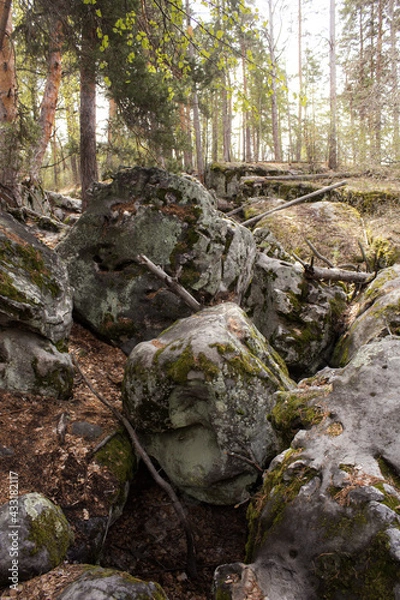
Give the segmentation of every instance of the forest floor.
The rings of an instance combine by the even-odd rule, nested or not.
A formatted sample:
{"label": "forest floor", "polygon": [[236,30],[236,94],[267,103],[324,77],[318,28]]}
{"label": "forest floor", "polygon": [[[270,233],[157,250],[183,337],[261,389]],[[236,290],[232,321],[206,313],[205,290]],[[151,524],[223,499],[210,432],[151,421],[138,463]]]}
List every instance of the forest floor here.
{"label": "forest floor", "polygon": [[[0,505],[8,501],[8,471],[18,472],[19,493],[40,492],[62,507],[70,523],[74,526],[74,519],[81,519],[83,513],[100,514],[102,507],[101,491],[89,474],[89,488],[84,489],[83,483],[88,467],[86,457],[100,441],[119,426],[109,411],[88,388],[81,376],[76,375],[72,399],[56,400],[27,394],[0,392]],[[190,580],[185,571],[186,550],[184,533],[168,497],[154,482],[144,466],[140,466],[131,486],[131,491],[123,514],[109,530],[100,565],[127,571],[141,579],[159,582],[170,600],[208,600],[213,597],[211,590],[214,569],[220,564],[243,561],[247,531],[246,522],[246,505],[237,508],[206,505],[186,497],[181,498],[194,533],[198,565],[198,579]],[[70,349],[78,359],[81,370],[97,390],[117,408],[121,409],[120,390],[126,357],[120,350],[102,342],[80,325],[74,324],[70,341]],[[19,590],[0,589],[0,598],[17,598],[21,600],[54,600],[63,587],[83,569],[79,565],[64,563],[50,573],[21,584]],[[85,421],[100,426],[103,432],[99,439],[89,441],[72,433],[72,423],[76,421]],[[64,413],[68,423],[64,442],[60,444],[56,426]],[[13,455],[7,454],[6,448],[12,448]]]}

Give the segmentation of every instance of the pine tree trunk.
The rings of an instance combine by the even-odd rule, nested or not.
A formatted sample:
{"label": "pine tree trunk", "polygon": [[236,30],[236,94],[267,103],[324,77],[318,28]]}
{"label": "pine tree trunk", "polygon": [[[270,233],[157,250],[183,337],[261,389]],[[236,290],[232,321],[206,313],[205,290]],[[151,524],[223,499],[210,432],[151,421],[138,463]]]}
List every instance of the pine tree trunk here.
{"label": "pine tree trunk", "polygon": [[61,79],[61,48],[64,37],[62,29],[62,25],[60,21],[54,21],[50,37],[50,43],[48,63],[48,74],[41,104],[39,120],[40,135],[33,153],[33,158],[31,163],[30,174],[31,183],[39,181],[39,174],[54,126],[56,110]]}
{"label": "pine tree trunk", "polygon": [[11,0],[0,0],[0,116],[0,184],[7,187],[11,195],[16,194],[18,166],[18,144],[16,143],[15,134],[13,127],[17,117],[17,87],[15,67],[15,59],[12,45],[10,39],[12,28]]}
{"label": "pine tree trunk", "polygon": [[330,120],[328,146],[328,165],[330,169],[337,170],[337,140],[336,117],[337,103],[336,80],[336,39],[335,26],[336,22],[335,13],[336,11],[335,0],[330,0],[330,38],[329,55],[330,77]]}
{"label": "pine tree trunk", "polygon": [[82,194],[82,207],[84,211],[87,207],[89,202],[89,196],[88,191],[93,182],[98,181],[98,175],[96,155],[96,64],[95,60],[96,30],[89,17],[82,30],[82,52],[80,70],[80,163]]}
{"label": "pine tree trunk", "polygon": [[270,58],[271,62],[271,87],[272,91],[271,100],[271,113],[273,138],[274,154],[274,160],[280,162],[282,159],[282,154],[279,123],[278,112],[277,83],[277,66],[275,52],[274,25],[274,12],[272,4],[272,0],[268,0],[269,10],[269,33],[268,37]]}

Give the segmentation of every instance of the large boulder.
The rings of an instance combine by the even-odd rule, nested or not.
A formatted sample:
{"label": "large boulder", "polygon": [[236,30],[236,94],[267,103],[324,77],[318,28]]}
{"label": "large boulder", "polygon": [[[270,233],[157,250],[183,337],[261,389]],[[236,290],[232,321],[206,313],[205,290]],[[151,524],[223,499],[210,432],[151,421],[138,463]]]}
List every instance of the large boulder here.
{"label": "large boulder", "polygon": [[[260,228],[266,228],[271,231],[276,238],[291,255],[295,254],[304,260],[308,260],[313,253],[304,241],[306,237],[324,257],[328,259],[336,266],[350,263],[356,265],[363,261],[358,242],[364,240],[365,232],[362,219],[357,209],[342,203],[323,200],[316,202],[299,204],[274,213],[260,220],[255,226],[256,230]],[[256,211],[253,205],[249,212],[245,213],[247,218],[276,207],[276,201],[268,200],[259,206]],[[319,259],[313,256],[318,264]]]}
{"label": "large boulder", "polygon": [[214,198],[201,184],[190,178],[173,175],[159,169],[134,168],[119,172],[112,183],[95,186],[89,207],[58,247],[58,252],[66,261],[74,291],[74,305],[77,315],[98,334],[122,347],[128,352],[137,342],[152,338],[179,318],[190,315],[189,309],[157,278],[136,262],[137,255],[143,254],[171,275],[178,276],[181,284],[199,299],[207,303],[219,296],[232,296],[240,299],[248,285],[255,256],[255,244],[251,232],[216,211]]}
{"label": "large boulder", "polygon": [[125,572],[112,569],[106,569],[88,565],[86,572],[81,575],[78,579],[70,584],[59,594],[55,600],[83,600],[87,599],[100,600],[107,600],[111,598],[117,598],[121,600],[168,600],[167,597],[159,584],[152,582],[147,582],[140,580]]}
{"label": "large boulder", "polygon": [[400,447],[398,443],[400,431],[400,401],[398,393],[400,382],[400,339],[386,338],[363,346],[346,367],[339,369],[325,369],[313,378],[300,383],[297,391],[280,392],[270,418],[275,427],[292,440],[291,446],[273,460],[265,474],[262,490],[256,495],[249,511],[250,534],[247,548],[249,565],[235,564],[223,567],[216,573],[216,589],[232,581],[224,597],[245,599],[245,583],[251,579],[257,582],[261,597],[267,596],[271,600],[302,600],[350,598],[359,599],[398,598],[400,594]]}
{"label": "large boulder", "polygon": [[58,565],[65,559],[68,548],[73,538],[71,529],[61,509],[39,493],[30,493],[19,497],[13,494],[18,486],[17,481],[11,472],[10,477],[10,493],[12,497],[9,502],[0,508],[0,585],[16,588],[19,581],[23,581],[51,570]]}
{"label": "large boulder", "polygon": [[319,282],[307,280],[304,276],[304,271],[300,264],[295,264],[259,253],[253,270],[254,274],[244,301],[244,306],[253,323],[279,353],[286,363],[292,376],[297,378],[311,375],[329,362],[338,335],[340,318],[346,307],[346,298],[342,289],[334,286],[330,287]]}
{"label": "large boulder", "polygon": [[226,303],[204,310],[189,318],[180,320],[153,340],[138,344],[130,354],[125,372],[123,391],[123,402],[127,415],[140,434],[148,453],[156,458],[174,484],[192,496],[214,504],[232,504],[244,499],[248,494],[248,487],[258,479],[254,464],[263,465],[276,454],[279,448],[277,437],[267,418],[273,406],[273,392],[294,387],[283,362],[236,304]]}
{"label": "large boulder", "polygon": [[343,366],[348,363],[358,350],[364,345],[377,338],[392,335],[398,335],[400,331],[400,264],[396,264],[379,272],[377,276],[361,295],[352,308],[353,321],[338,342],[331,362],[332,366]]}
{"label": "large boulder", "polygon": [[60,257],[42,243],[23,225],[6,213],[0,213],[0,388],[33,392],[65,398],[71,394],[73,377],[73,366],[70,358],[65,350],[72,323],[72,293],[69,283],[67,270]]}

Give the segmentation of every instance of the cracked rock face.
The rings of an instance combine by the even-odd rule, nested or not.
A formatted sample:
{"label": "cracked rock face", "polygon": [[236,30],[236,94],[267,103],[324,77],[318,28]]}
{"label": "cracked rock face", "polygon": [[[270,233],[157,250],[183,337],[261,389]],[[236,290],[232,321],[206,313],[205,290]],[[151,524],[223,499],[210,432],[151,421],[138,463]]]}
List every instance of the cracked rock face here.
{"label": "cracked rock face", "polygon": [[247,229],[224,217],[216,210],[214,199],[204,187],[190,178],[173,175],[159,169],[134,168],[119,172],[111,184],[99,186],[93,190],[93,198],[88,209],[56,249],[66,261],[74,291],[74,306],[79,317],[101,336],[116,343],[128,353],[138,341],[154,337],[177,319],[189,315],[191,311],[162,282],[134,260],[142,253],[172,276],[178,276],[181,284],[196,297],[208,304],[213,298],[227,295],[242,296],[249,283],[256,250],[253,236]]}
{"label": "cracked rock face", "polygon": [[[281,432],[296,434],[289,448],[274,459],[265,474],[263,488],[255,497],[250,510],[249,565],[261,591],[270,600],[285,598],[299,600],[349,598],[398,598],[400,593],[400,557],[399,553],[400,511],[400,398],[398,393],[400,382],[400,339],[389,337],[363,346],[345,368],[339,369],[325,369],[313,377],[300,383],[297,391],[281,392],[272,414],[272,421]],[[244,576],[238,573],[230,589],[231,598],[247,598],[239,593]],[[237,564],[231,567],[237,572]]]}
{"label": "cracked rock face", "polygon": [[346,300],[343,291],[337,287],[329,287],[304,279],[303,267],[279,259],[270,257],[263,253],[259,253],[254,266],[254,275],[245,298],[245,307],[254,324],[285,360],[291,374],[296,378],[310,376],[325,365],[330,357],[337,337],[338,321],[346,306]]}
{"label": "cracked rock face", "polygon": [[155,339],[137,345],[129,357],[125,373],[123,392],[124,407],[131,421],[139,432],[148,453],[156,458],[171,480],[181,489],[198,499],[216,504],[233,504],[248,497],[248,487],[258,479],[255,464],[262,465],[279,451],[278,439],[267,418],[274,405],[273,395],[276,390],[287,390],[294,386],[282,361],[237,305],[226,303],[204,310],[189,318],[179,321]]}
{"label": "cracked rock face", "polygon": [[72,292],[69,282],[67,270],[59,256],[36,239],[28,229],[8,214],[0,213],[0,387],[6,389],[24,391],[65,398],[71,394],[73,379],[73,365],[67,352],[60,352],[58,348],[64,348],[72,326]]}

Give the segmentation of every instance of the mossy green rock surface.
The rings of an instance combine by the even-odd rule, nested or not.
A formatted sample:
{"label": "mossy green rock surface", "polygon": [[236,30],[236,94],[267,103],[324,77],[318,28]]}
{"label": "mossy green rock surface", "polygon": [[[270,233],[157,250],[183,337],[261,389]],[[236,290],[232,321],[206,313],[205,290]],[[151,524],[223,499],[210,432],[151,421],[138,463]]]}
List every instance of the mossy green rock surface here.
{"label": "mossy green rock surface", "polygon": [[307,281],[304,276],[304,269],[299,265],[258,253],[254,269],[254,275],[245,297],[244,306],[255,325],[284,359],[292,376],[297,378],[311,375],[326,364],[331,356],[337,337],[338,323],[347,306],[345,295],[341,289],[335,286],[329,287],[314,281]]}
{"label": "mossy green rock surface", "polygon": [[179,282],[200,300],[208,303],[214,298],[225,294],[241,297],[248,285],[255,256],[255,244],[251,232],[216,211],[214,197],[200,184],[191,178],[172,175],[159,169],[133,168],[117,173],[113,183],[96,187],[89,207],[56,250],[66,260],[74,291],[74,305],[79,317],[104,338],[117,343],[127,351],[140,341],[154,337],[177,319],[190,314],[190,309],[157,278],[136,262],[136,257],[142,253],[172,276],[179,275]]}
{"label": "mossy green rock surface", "polygon": [[72,295],[66,268],[59,256],[36,239],[28,229],[9,215],[2,212],[0,216],[0,323],[2,327],[18,324],[56,343],[66,339],[69,334],[72,323]]}
{"label": "mossy green rock surface", "polygon": [[168,600],[160,585],[156,583],[142,581],[125,572],[97,567],[88,566],[87,572],[82,575],[74,582],[67,587],[55,600],[109,600],[111,597],[119,600]]}
{"label": "mossy green rock surface", "polygon": [[[29,493],[12,500],[0,508],[0,585],[9,586],[16,582],[26,580],[51,570],[64,560],[73,538],[72,531],[61,509],[39,493]],[[16,578],[15,582],[12,577]]]}
{"label": "mossy green rock surface", "polygon": [[346,367],[339,369],[324,369],[315,376],[300,383],[297,391],[280,392],[270,418],[275,427],[286,434],[287,443],[292,440],[289,448],[274,459],[265,474],[263,486],[250,505],[248,513],[250,532],[247,548],[247,558],[264,595],[270,599],[311,600],[348,598],[362,600],[397,599],[400,589],[400,464],[400,401],[398,391],[400,383],[400,340],[392,337],[371,342],[360,349]]}
{"label": "mossy green rock surface", "polygon": [[262,465],[278,451],[277,437],[266,417],[273,407],[273,395],[276,390],[290,389],[294,385],[288,376],[284,363],[237,305],[232,303],[225,303],[202,311],[189,318],[180,320],[155,339],[136,346],[129,357],[125,372],[123,391],[124,407],[134,427],[140,432],[148,452],[155,457],[173,482],[187,493],[201,500],[217,504],[233,504],[246,497],[248,487],[257,479],[257,472],[250,463],[254,461]]}
{"label": "mossy green rock surface", "polygon": [[379,272],[376,278],[371,282],[353,307],[354,320],[346,332],[337,343],[331,363],[334,366],[343,366],[348,363],[357,351],[364,345],[377,338],[393,335],[399,335],[400,331],[400,265],[396,264]]}

